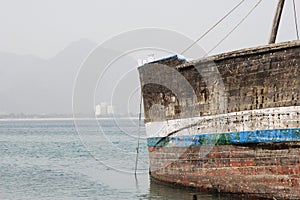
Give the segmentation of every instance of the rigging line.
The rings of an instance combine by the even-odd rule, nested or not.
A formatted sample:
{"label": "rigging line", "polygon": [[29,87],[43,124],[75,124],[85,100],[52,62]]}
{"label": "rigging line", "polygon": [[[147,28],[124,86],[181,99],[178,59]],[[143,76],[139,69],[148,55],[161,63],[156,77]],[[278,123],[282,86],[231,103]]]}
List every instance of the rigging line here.
{"label": "rigging line", "polygon": [[293,4],[294,14],[294,20],[296,29],[297,39],[298,41],[299,39],[298,24],[297,25],[297,21],[298,23],[296,9],[295,0],[293,0]]}
{"label": "rigging line", "polygon": [[140,129],[141,117],[142,101],[142,92],[140,98],[139,112],[138,127],[138,138],[136,150],[136,155],[135,170],[135,177],[136,175],[137,170],[138,158],[139,154],[140,138]]}
{"label": "rigging line", "polygon": [[180,131],[193,127],[198,125],[197,121],[196,123],[189,124],[183,127],[178,129],[171,132],[166,136],[162,137],[160,140],[155,143],[154,147],[158,146],[161,142],[165,141],[171,136]]}
{"label": "rigging line", "polygon": [[259,0],[254,6],[240,22],[239,20],[239,23],[226,35],[225,36],[225,37],[216,44],[206,55],[203,56],[205,57],[218,47],[225,39],[227,39],[230,34],[231,36],[231,33],[235,31],[239,26],[240,25],[244,22],[249,15],[255,10],[262,1],[263,0]]}
{"label": "rigging line", "polygon": [[231,10],[224,16],[215,24],[209,29],[200,37],[184,50],[180,53],[182,55],[192,47],[204,37],[219,24],[228,16],[235,10],[244,2],[246,1],[244,0],[241,1]]}

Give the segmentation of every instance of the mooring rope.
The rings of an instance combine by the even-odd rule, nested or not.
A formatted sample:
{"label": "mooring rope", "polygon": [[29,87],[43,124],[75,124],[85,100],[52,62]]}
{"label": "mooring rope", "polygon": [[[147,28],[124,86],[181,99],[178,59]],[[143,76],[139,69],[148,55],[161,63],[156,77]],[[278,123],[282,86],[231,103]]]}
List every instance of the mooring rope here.
{"label": "mooring rope", "polygon": [[136,175],[138,160],[139,151],[140,141],[140,131],[141,117],[142,101],[142,92],[140,98],[139,112],[138,127],[138,138],[136,150],[136,155],[135,170],[135,175]]}
{"label": "mooring rope", "polygon": [[244,2],[246,1],[244,0],[241,1],[232,9],[224,16],[215,24],[202,35],[189,46],[184,50],[180,53],[182,55],[191,48],[198,42],[203,38],[218,25],[227,17],[235,10]]}
{"label": "mooring rope", "polygon": [[233,32],[245,21],[248,17],[258,6],[262,1],[263,0],[259,0],[250,11],[246,14],[244,18],[241,19],[243,20],[240,20],[238,24],[226,35],[225,36],[225,37],[216,44],[204,57],[205,57],[218,47],[224,40],[228,38],[228,35],[229,37],[232,33]]}
{"label": "mooring rope", "polygon": [[299,39],[298,24],[297,25],[297,21],[298,23],[296,9],[295,0],[293,0],[293,4],[294,14],[294,20],[296,29],[297,39],[298,41]]}

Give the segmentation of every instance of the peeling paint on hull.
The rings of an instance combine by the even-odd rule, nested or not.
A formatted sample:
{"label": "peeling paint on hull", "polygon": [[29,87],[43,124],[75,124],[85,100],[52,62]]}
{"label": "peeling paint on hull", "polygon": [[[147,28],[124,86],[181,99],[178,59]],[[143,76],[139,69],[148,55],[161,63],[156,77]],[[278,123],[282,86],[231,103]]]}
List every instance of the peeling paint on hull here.
{"label": "peeling paint on hull", "polygon": [[264,130],[257,130],[241,132],[220,133],[214,134],[198,134],[186,136],[164,137],[147,138],[147,142],[149,147],[175,146],[182,147],[194,146],[213,145],[227,145],[231,144],[234,145],[243,144],[268,143],[272,142],[276,143],[285,142],[300,142],[300,128],[293,128],[289,129]]}
{"label": "peeling paint on hull", "polygon": [[[271,143],[256,145],[219,145],[212,148],[203,146],[177,147],[149,147],[150,165],[150,175],[156,180],[185,187],[191,187],[202,190],[227,193],[242,194],[253,199],[261,198],[272,199],[299,199],[300,183],[300,164],[299,160],[300,152],[300,142],[296,143],[280,143],[280,145]],[[200,154],[207,148],[211,150],[205,155]]]}
{"label": "peeling paint on hull", "polygon": [[[281,199],[288,199],[293,200],[300,199],[300,58],[300,41],[294,41],[232,52],[190,62],[186,62],[181,60],[165,59],[160,62],[147,64],[139,68],[144,104],[145,118],[150,164],[150,174],[153,179],[161,182],[204,190],[241,194],[252,198]],[[181,87],[188,82],[191,87]],[[192,87],[192,93],[187,92]]]}

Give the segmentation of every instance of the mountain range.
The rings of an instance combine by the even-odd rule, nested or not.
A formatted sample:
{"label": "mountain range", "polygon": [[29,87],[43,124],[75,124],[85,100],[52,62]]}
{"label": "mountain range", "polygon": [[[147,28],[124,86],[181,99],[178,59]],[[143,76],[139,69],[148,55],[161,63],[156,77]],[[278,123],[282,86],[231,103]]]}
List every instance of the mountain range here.
{"label": "mountain range", "polygon": [[92,50],[96,47],[96,43],[86,39],[83,39],[72,43],[53,57],[49,59],[43,59],[33,55],[19,55],[11,53],[0,52],[0,114],[9,113],[25,113],[23,114],[43,113],[47,114],[52,113],[68,114],[72,113],[72,96],[73,86],[76,76],[81,64],[86,58]]}

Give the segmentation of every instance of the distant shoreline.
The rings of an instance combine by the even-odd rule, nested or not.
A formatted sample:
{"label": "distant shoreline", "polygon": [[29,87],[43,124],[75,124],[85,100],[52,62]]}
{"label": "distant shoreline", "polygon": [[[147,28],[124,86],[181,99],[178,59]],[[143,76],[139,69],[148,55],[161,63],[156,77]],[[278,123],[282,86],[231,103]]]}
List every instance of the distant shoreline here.
{"label": "distant shoreline", "polygon": [[112,117],[94,118],[74,118],[70,117],[60,118],[54,118],[50,117],[48,118],[0,118],[0,121],[65,121],[86,120],[105,120],[122,119],[138,119],[138,117]]}

